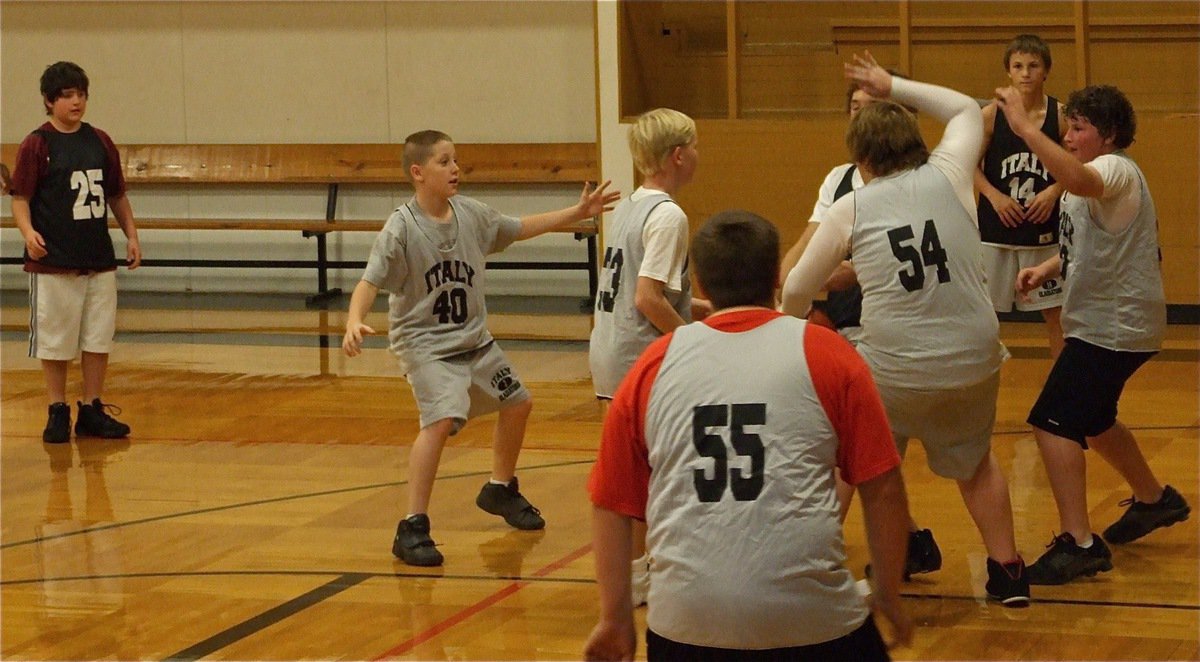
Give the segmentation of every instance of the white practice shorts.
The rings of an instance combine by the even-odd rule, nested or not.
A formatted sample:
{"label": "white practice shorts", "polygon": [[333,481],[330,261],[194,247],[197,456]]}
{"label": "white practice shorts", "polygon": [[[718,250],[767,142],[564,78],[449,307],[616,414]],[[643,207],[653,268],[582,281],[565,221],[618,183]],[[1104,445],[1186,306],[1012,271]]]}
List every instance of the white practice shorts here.
{"label": "white practice shorts", "polygon": [[918,438],[925,449],[930,469],[937,475],[957,480],[967,480],[973,477],[980,463],[990,453],[990,440],[994,426],[1000,374],[998,370],[979,384],[956,389],[926,390],[892,387],[880,383],[878,387],[899,452],[904,456],[909,438]]}
{"label": "white practice shorts", "polygon": [[420,425],[422,429],[442,419],[450,418],[455,420],[452,434],[456,434],[468,419],[495,411],[527,400],[531,397],[497,344],[493,342],[480,349],[440,360],[431,361],[418,366],[407,374],[420,414]]}
{"label": "white practice shorts", "polygon": [[1038,248],[1015,248],[983,243],[983,260],[989,293],[995,312],[1011,312],[1014,306],[1020,311],[1033,311],[1062,306],[1065,296],[1062,278],[1047,279],[1042,286],[1028,294],[1029,301],[1023,301],[1016,292],[1015,285],[1018,272],[1022,269],[1036,266],[1060,253],[1057,245]]}
{"label": "white practice shorts", "polygon": [[30,273],[30,333],[29,356],[46,360],[73,360],[82,352],[109,354],[112,349],[115,330],[117,300],[116,271],[108,271],[83,275]]}

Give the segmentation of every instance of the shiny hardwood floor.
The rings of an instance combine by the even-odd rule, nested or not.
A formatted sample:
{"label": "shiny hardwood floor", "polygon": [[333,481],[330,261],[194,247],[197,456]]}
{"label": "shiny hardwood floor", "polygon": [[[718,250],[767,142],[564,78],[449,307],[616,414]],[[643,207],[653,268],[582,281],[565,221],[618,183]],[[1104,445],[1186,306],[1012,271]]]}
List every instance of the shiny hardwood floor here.
{"label": "shiny hardwood floor", "polygon": [[[0,658],[17,660],[122,659],[576,659],[597,615],[585,483],[598,439],[602,415],[587,382],[586,317],[492,316],[504,335],[535,333],[567,341],[501,341],[534,394],[535,408],[519,468],[523,489],[550,522],[544,532],[518,532],[473,507],[474,496],[487,475],[492,417],[472,422],[447,445],[430,515],[447,564],[441,569],[413,569],[392,559],[389,542],[403,507],[406,451],[418,428],[411,394],[384,349],[375,347],[353,361],[320,343],[318,332],[340,328],[340,312],[122,310],[120,343],[113,355],[106,392],[135,430],[129,442],[76,441],[58,446],[40,443],[46,407],[39,366],[25,356],[24,311],[10,304],[0,312],[5,335],[0,342]],[[934,531],[946,559],[942,570],[905,585],[906,601],[919,626],[912,647],[895,651],[897,659],[1197,659],[1200,655],[1200,516],[1114,550],[1115,571],[1067,586],[1037,588],[1029,610],[1007,610],[983,601],[984,553],[954,486],[929,474],[918,445],[904,468],[914,514]],[[1200,506],[1198,479],[1198,336],[1196,327],[1173,327],[1167,350],[1135,376],[1122,403],[1122,419],[1134,429],[1154,470]],[[1005,324],[1005,337],[1015,356],[1005,366],[994,446],[1011,484],[1019,548],[1030,560],[1040,554],[1056,527],[1052,498],[1024,416],[1049,366],[1037,325]],[[1097,529],[1115,519],[1128,492],[1111,469],[1093,457],[1089,466],[1089,497]],[[862,522],[856,508],[845,528],[852,568],[865,564]]]}

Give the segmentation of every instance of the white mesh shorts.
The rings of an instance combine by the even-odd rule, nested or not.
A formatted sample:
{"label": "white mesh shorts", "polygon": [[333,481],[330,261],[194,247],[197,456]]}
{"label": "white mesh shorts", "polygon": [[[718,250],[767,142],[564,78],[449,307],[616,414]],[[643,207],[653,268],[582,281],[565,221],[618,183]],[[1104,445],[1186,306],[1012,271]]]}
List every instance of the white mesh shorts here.
{"label": "white mesh shorts", "polygon": [[30,328],[29,357],[48,360],[73,360],[82,352],[104,354],[111,353],[115,331],[117,296],[115,270],[83,275],[30,273]]}
{"label": "white mesh shorts", "polygon": [[1037,289],[1028,293],[1029,301],[1021,300],[1015,290],[1017,274],[1022,269],[1036,266],[1059,253],[1058,245],[1039,248],[1013,248],[983,243],[982,253],[989,294],[996,312],[1011,312],[1014,306],[1020,311],[1035,311],[1062,306],[1065,297],[1064,284],[1061,278],[1047,280]]}
{"label": "white mesh shorts", "polygon": [[421,429],[444,418],[455,419],[455,424],[452,434],[456,434],[467,420],[528,400],[531,396],[520,380],[497,344],[493,342],[482,348],[451,357],[422,364],[407,374],[420,414]]}

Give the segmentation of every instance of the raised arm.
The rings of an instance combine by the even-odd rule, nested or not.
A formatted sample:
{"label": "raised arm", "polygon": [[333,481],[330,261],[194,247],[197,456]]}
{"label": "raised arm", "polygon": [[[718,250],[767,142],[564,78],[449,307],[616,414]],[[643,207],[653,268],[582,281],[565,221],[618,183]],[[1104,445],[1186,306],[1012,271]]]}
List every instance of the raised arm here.
{"label": "raised arm", "polygon": [[782,295],[782,309],[785,313],[798,317],[807,315],[813,299],[824,287],[829,277],[841,263],[848,251],[849,241],[854,219],[854,194],[847,194],[838,200],[830,209],[825,220],[817,224],[811,240],[804,249],[795,266],[789,272],[784,283]]}
{"label": "raised arm", "polygon": [[612,206],[620,199],[620,191],[605,192],[611,181],[607,180],[594,190],[591,183],[585,183],[579,202],[575,205],[559,210],[532,215],[521,218],[522,228],[516,240],[525,240],[566,225],[597,216],[604,212],[612,210]]}
{"label": "raised arm", "polygon": [[1022,138],[1065,191],[1084,197],[1097,198],[1102,197],[1104,190],[1103,181],[1098,171],[1082,163],[1061,146],[1045,135],[1029,120],[1020,95],[1013,87],[995,89],[997,104],[1004,113],[1015,134]]}

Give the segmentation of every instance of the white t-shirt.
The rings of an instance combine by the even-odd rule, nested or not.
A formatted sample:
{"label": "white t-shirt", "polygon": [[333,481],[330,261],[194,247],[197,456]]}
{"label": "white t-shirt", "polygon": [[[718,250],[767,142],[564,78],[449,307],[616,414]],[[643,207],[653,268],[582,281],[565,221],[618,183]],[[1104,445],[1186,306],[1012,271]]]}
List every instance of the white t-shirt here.
{"label": "white t-shirt", "polygon": [[1101,198],[1089,198],[1087,202],[1092,217],[1110,234],[1116,234],[1128,227],[1138,215],[1142,204],[1141,186],[1136,167],[1130,160],[1111,153],[1099,156],[1085,165],[1097,171],[1103,182],[1104,189]]}
{"label": "white t-shirt", "polygon": [[[848,169],[855,164],[845,163],[832,169],[823,182],[819,190],[818,200],[815,204],[809,222],[819,222],[824,219],[829,209],[836,200],[836,192]],[[851,177],[852,189],[856,190],[865,185],[860,170],[856,168]]]}
{"label": "white t-shirt", "polygon": [[[682,290],[681,277],[687,257],[687,247],[689,228],[686,215],[676,202],[670,201],[659,205],[651,212],[643,227],[643,244],[645,252],[638,275],[656,280],[665,284],[666,289],[678,292]],[[647,196],[662,192],[640,186],[631,196],[631,200],[638,201]]]}

